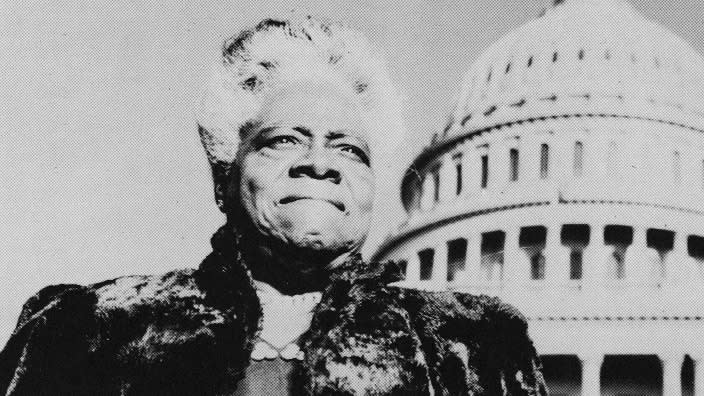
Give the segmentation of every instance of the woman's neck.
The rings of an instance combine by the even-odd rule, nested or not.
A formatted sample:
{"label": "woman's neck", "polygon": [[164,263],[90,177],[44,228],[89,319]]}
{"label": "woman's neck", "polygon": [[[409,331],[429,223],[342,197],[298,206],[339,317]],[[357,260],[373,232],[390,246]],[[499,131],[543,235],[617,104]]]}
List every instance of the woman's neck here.
{"label": "woman's neck", "polygon": [[334,254],[330,252],[311,251],[283,246],[283,244],[259,237],[251,232],[242,234],[240,241],[240,251],[255,280],[266,283],[284,295],[292,295],[324,290],[329,280],[330,269],[347,259],[352,253]]}

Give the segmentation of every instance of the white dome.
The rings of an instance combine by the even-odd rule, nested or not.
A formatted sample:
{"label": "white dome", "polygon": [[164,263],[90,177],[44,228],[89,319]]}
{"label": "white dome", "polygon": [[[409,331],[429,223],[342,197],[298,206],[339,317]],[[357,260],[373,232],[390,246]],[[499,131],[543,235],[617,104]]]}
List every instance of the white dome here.
{"label": "white dome", "polygon": [[558,0],[543,16],[509,33],[483,53],[466,74],[458,102],[439,141],[450,139],[484,128],[521,119],[568,114],[608,114],[669,122],[704,130],[704,59],[683,39],[639,14],[628,2],[619,0]]}

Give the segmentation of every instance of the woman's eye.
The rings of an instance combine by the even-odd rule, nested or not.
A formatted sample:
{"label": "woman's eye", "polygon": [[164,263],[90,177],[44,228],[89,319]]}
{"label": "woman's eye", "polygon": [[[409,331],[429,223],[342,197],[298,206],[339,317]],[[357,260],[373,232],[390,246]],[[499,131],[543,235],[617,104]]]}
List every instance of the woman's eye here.
{"label": "woman's eye", "polygon": [[353,145],[343,145],[339,147],[341,151],[348,153],[353,156],[358,160],[362,162],[367,165],[369,165],[369,158],[367,154],[360,148]]}
{"label": "woman's eye", "polygon": [[296,145],[298,141],[295,137],[286,135],[280,135],[282,136],[277,136],[270,139],[266,141],[266,146],[271,148],[278,149],[290,148]]}

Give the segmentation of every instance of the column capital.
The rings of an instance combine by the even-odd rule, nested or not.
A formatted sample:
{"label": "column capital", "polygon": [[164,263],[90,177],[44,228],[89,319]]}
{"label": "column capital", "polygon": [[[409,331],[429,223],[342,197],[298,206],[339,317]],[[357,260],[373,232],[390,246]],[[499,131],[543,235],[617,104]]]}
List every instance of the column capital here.
{"label": "column capital", "polygon": [[663,364],[667,364],[671,363],[682,364],[684,360],[686,354],[683,352],[671,352],[667,351],[669,352],[658,353],[658,357]]}
{"label": "column capital", "polygon": [[681,390],[682,386],[681,381],[681,371],[684,358],[684,353],[676,352],[667,352],[658,355],[662,363],[663,375],[663,390],[662,394],[665,396],[682,396]]}
{"label": "column capital", "polygon": [[694,362],[698,362],[704,364],[704,351],[688,351],[687,353]]}

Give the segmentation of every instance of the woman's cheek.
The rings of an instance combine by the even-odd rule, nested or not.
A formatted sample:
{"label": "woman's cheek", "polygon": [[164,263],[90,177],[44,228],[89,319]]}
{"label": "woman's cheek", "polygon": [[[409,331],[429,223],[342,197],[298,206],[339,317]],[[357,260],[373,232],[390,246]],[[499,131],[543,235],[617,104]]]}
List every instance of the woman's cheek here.
{"label": "woman's cheek", "polygon": [[356,176],[351,184],[351,190],[352,196],[356,203],[363,212],[371,212],[374,203],[375,181],[375,177],[371,171],[367,171],[365,172],[359,172]]}

